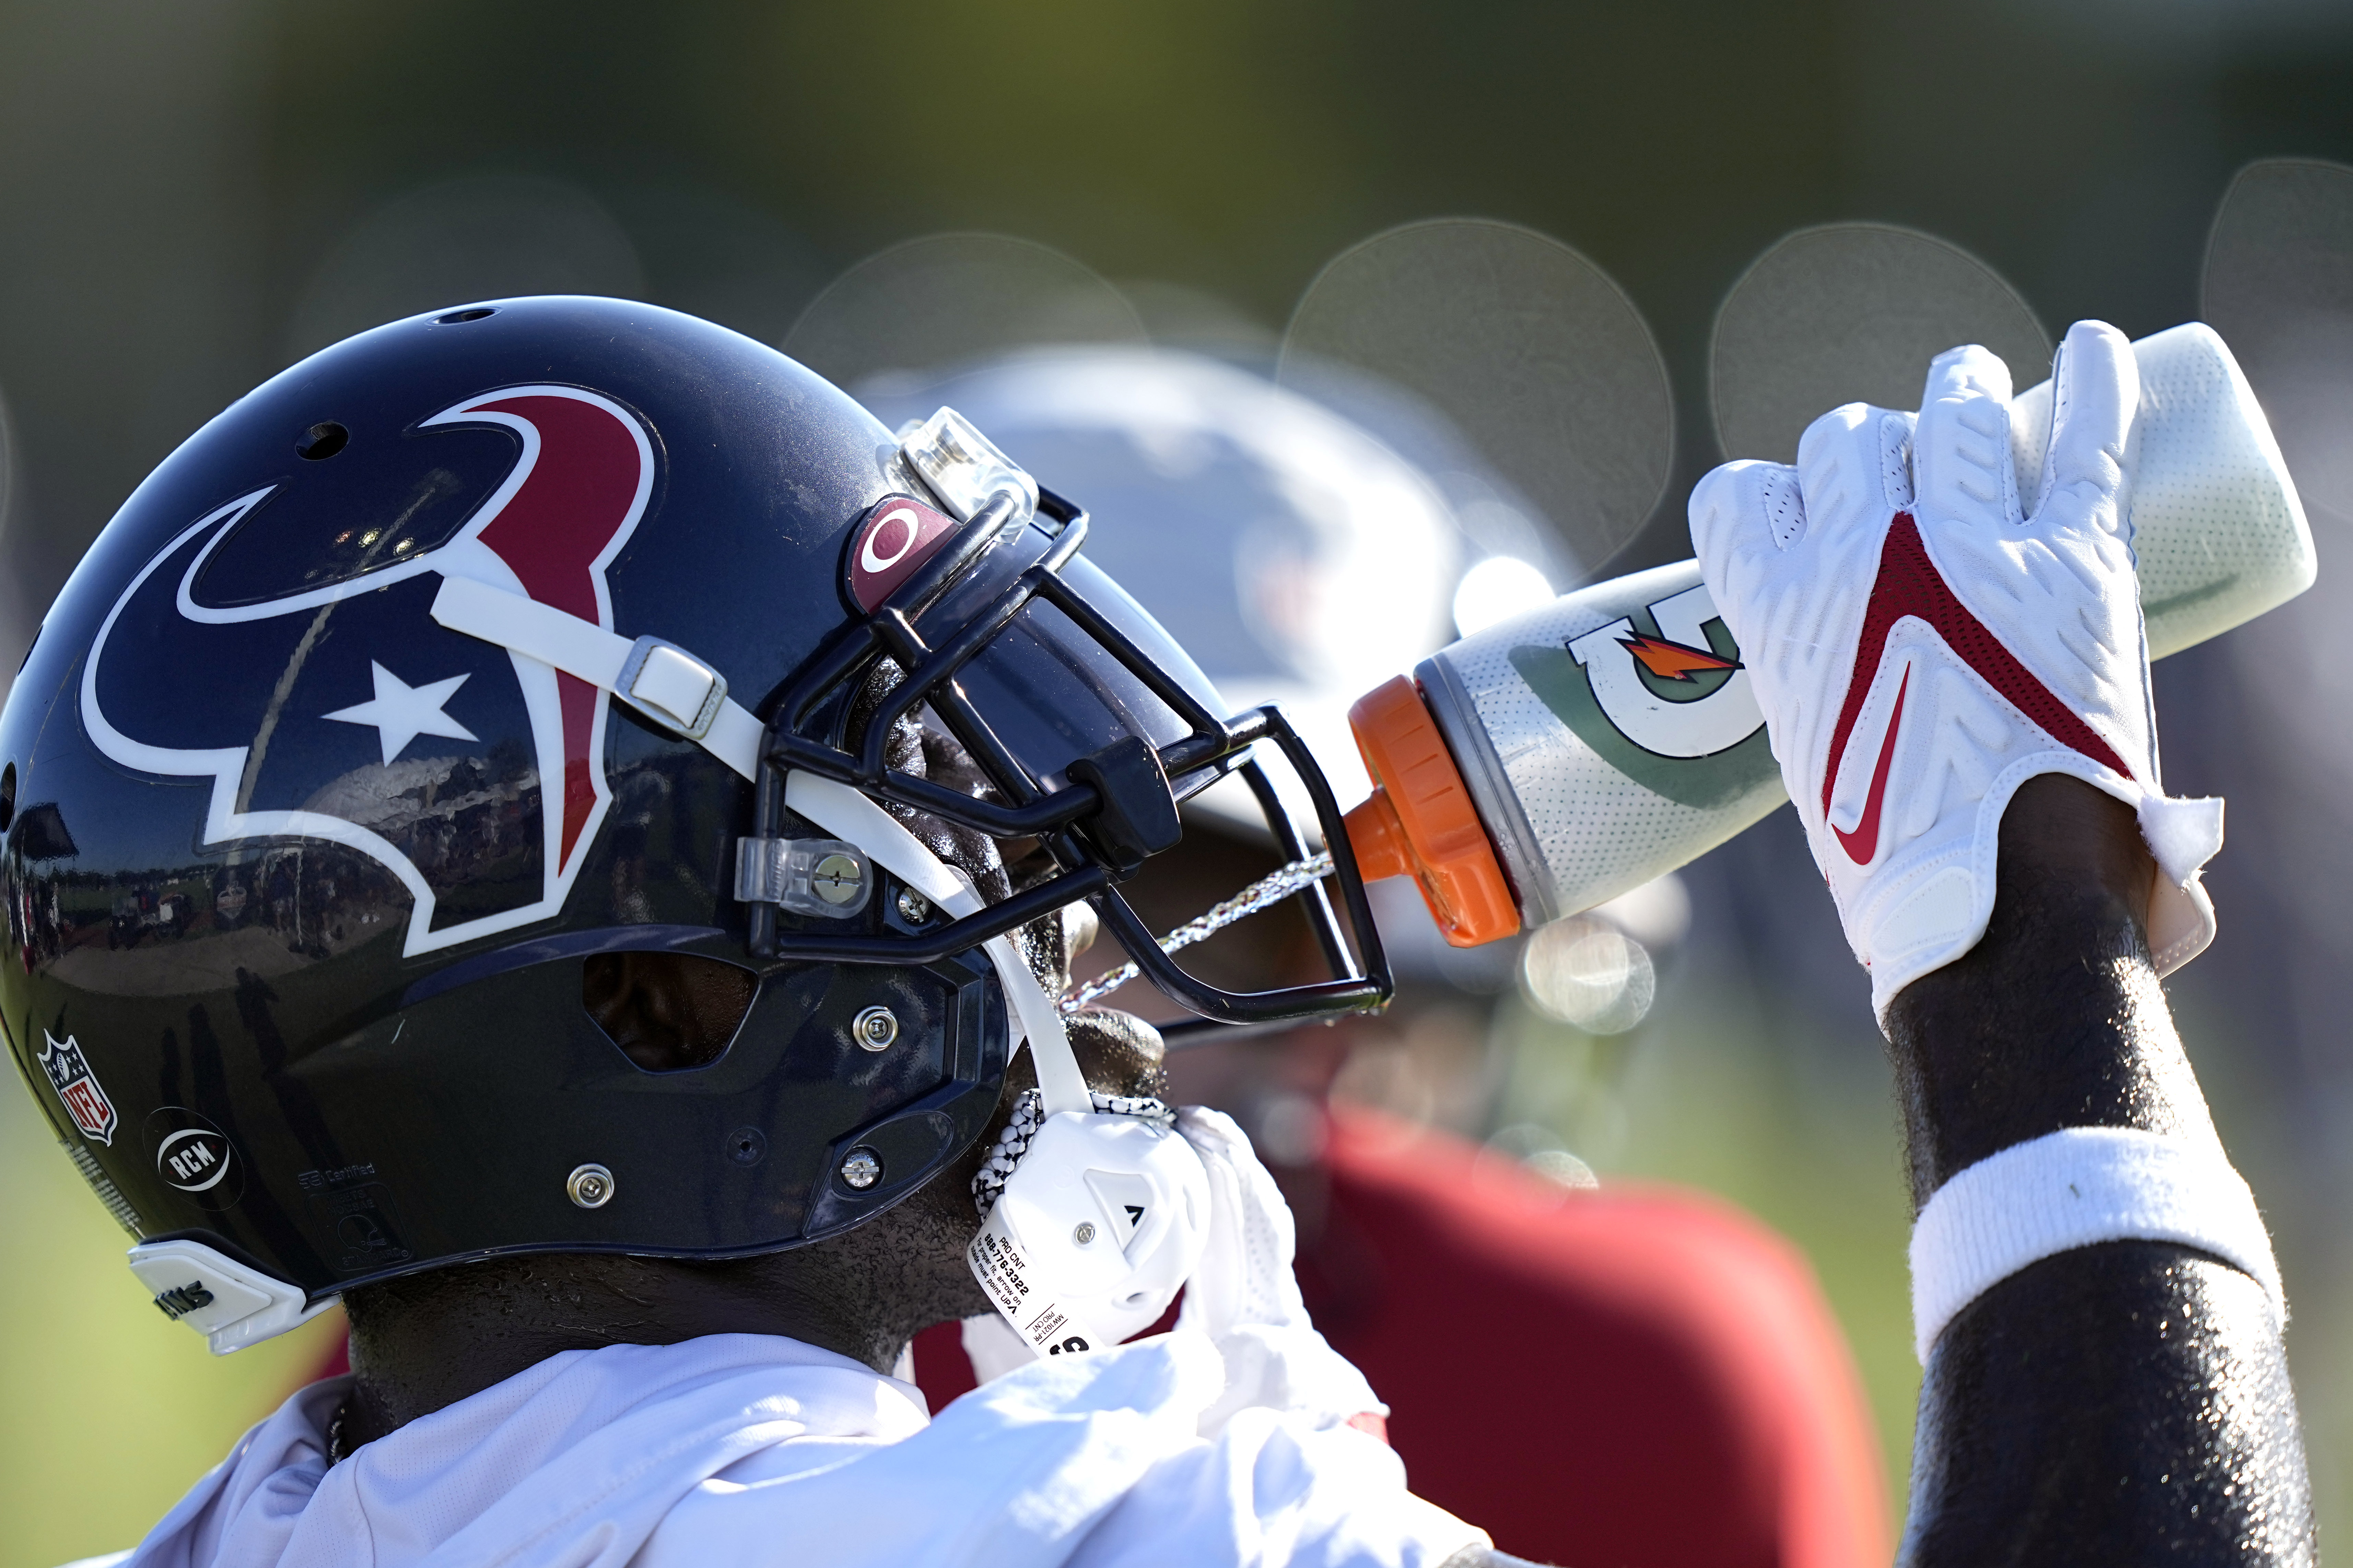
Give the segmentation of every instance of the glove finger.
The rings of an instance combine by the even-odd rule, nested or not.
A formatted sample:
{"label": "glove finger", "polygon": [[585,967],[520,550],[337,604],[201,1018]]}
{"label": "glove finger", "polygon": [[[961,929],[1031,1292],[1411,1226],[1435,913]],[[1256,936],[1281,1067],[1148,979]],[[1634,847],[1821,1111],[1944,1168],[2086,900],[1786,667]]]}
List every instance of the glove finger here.
{"label": "glove finger", "polygon": [[1747,609],[1757,601],[1761,585],[1777,571],[1787,549],[1805,537],[1809,521],[1795,468],[1759,460],[1745,459],[1723,465],[1707,474],[1694,489],[1688,507],[1692,540],[1703,575],[1729,632],[1746,647],[1756,628],[1748,624]]}
{"label": "glove finger", "polygon": [[1971,344],[1947,351],[1931,361],[1913,440],[1915,504],[1924,520],[1979,526],[2015,524],[2022,521],[2010,445],[2008,412],[2012,383],[2006,363],[1982,346]]}
{"label": "glove finger", "polygon": [[2138,366],[2124,334],[2103,321],[2085,321],[2071,326],[2060,348],[2053,372],[2052,437],[2035,521],[2041,528],[2083,529],[2105,515],[2113,530],[2115,506],[2125,478],[2125,455],[2139,401]]}
{"label": "glove finger", "polygon": [[1910,467],[1911,416],[1858,402],[1837,408],[1813,421],[1799,440],[1798,470],[1810,536],[1831,538],[1857,527],[1876,527],[1885,521],[1890,511],[1909,506],[1913,498]]}
{"label": "glove finger", "polygon": [[1176,1327],[1201,1331],[1213,1339],[1227,1332],[1241,1321],[1248,1292],[1248,1258],[1241,1215],[1240,1184],[1235,1169],[1220,1146],[1203,1147],[1197,1142],[1208,1178],[1211,1203],[1202,1255],[1186,1283]]}
{"label": "glove finger", "polygon": [[1807,508],[1795,468],[1761,460],[1743,459],[1720,466],[1704,477],[1694,489],[1687,509],[1692,542],[1705,578],[1717,588],[1720,605],[1728,584],[1757,570],[1770,570],[1770,562],[1806,535],[1810,524]]}

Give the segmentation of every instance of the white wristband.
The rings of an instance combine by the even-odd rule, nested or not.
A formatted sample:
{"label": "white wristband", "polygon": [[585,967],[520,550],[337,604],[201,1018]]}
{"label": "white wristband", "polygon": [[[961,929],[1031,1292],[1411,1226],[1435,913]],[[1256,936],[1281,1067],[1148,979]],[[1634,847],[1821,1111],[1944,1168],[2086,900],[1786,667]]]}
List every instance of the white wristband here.
{"label": "white wristband", "polygon": [[1944,1326],[1987,1289],[2043,1258],[2095,1243],[2126,1239],[2168,1240],[2206,1251],[2239,1268],[2262,1285],[2284,1324],[2287,1310],[2270,1242],[2251,1191],[2217,1147],[2132,1129],[2075,1127],[2008,1148],[1955,1174],[1931,1198],[1915,1221],[1910,1248],[1916,1353],[1924,1364]]}

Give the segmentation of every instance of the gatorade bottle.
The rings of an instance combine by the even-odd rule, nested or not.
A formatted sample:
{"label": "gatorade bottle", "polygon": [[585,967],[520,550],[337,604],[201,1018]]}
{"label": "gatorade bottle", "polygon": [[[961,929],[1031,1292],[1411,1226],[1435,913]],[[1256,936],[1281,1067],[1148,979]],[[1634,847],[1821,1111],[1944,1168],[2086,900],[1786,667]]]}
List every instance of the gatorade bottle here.
{"label": "gatorade bottle", "polygon": [[[1603,582],[1453,644],[1358,700],[1349,717],[1375,789],[1346,818],[1351,843],[1366,879],[1412,875],[1449,942],[1472,946],[1584,910],[1693,859],[1764,816],[1788,799],[1746,670],[1694,560]],[[2235,626],[2303,592],[2316,578],[2314,546],[2300,501],[2264,417],[2232,355],[2210,327],[2190,322],[2134,343],[2143,389],[2126,496],[2150,657],[2162,658]],[[2014,398],[2010,416],[2021,495],[2036,494],[2051,419],[2048,381]]]}

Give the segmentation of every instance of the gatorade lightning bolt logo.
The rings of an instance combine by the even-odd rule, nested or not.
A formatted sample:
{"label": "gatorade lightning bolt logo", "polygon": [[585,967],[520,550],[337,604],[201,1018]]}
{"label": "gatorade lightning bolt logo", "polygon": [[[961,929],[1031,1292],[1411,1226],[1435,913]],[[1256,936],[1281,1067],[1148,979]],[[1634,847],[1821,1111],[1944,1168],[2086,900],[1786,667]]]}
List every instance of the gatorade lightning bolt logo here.
{"label": "gatorade lightning bolt logo", "polygon": [[1627,605],[1627,613],[1565,643],[1523,646],[1510,652],[1511,663],[1547,710],[1612,769],[1652,793],[1694,810],[1712,810],[1777,786],[1779,779],[1747,672],[1704,584],[1700,584]]}
{"label": "gatorade lightning bolt logo", "polygon": [[[1646,606],[1659,635],[1639,631],[1630,616],[1620,618],[1568,642],[1567,650],[1585,670],[1594,700],[1617,732],[1645,752],[1668,758],[1689,759],[1711,755],[1740,743],[1763,725],[1747,674],[1737,658],[1711,648],[1705,627],[1722,621],[1704,583]],[[1690,694],[1662,692],[1643,679],[1644,672],[1659,680],[1694,688]],[[1725,679],[1701,685],[1707,675]]]}
{"label": "gatorade lightning bolt logo", "polygon": [[1664,679],[1694,684],[1696,672],[1741,669],[1740,661],[1723,658],[1713,653],[1660,638],[1637,635],[1620,639],[1623,647],[1653,675]]}

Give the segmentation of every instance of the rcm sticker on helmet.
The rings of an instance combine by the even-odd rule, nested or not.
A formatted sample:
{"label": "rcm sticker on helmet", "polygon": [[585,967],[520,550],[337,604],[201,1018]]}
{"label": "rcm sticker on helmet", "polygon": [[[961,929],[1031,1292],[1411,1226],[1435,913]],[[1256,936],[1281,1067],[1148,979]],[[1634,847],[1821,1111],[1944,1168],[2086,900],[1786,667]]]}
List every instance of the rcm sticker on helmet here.
{"label": "rcm sticker on helmet", "polygon": [[871,614],[936,552],[960,525],[955,521],[908,497],[894,494],[877,503],[849,537],[844,567],[850,597],[860,611]]}
{"label": "rcm sticker on helmet", "polygon": [[[149,773],[212,780],[203,844],[291,837],[342,844],[383,866],[414,899],[403,950],[409,956],[552,918],[560,911],[612,799],[604,764],[607,700],[596,685],[528,657],[439,626],[428,613],[442,577],[472,578],[612,631],[607,570],[640,521],[655,479],[656,448],[640,419],[614,400],[575,386],[507,386],[428,415],[415,428],[501,426],[517,437],[520,452],[501,480],[446,542],[407,555],[390,549],[325,585],[253,602],[206,602],[202,572],[240,524],[290,486],[265,482],[195,519],[142,566],[107,614],[83,666],[79,709],[93,744],[118,764]],[[523,870],[490,880],[449,818],[425,820],[417,801],[480,798],[478,827]],[[414,460],[421,477],[433,457],[402,445],[375,461]],[[444,897],[462,888],[464,913],[441,914]]]}

